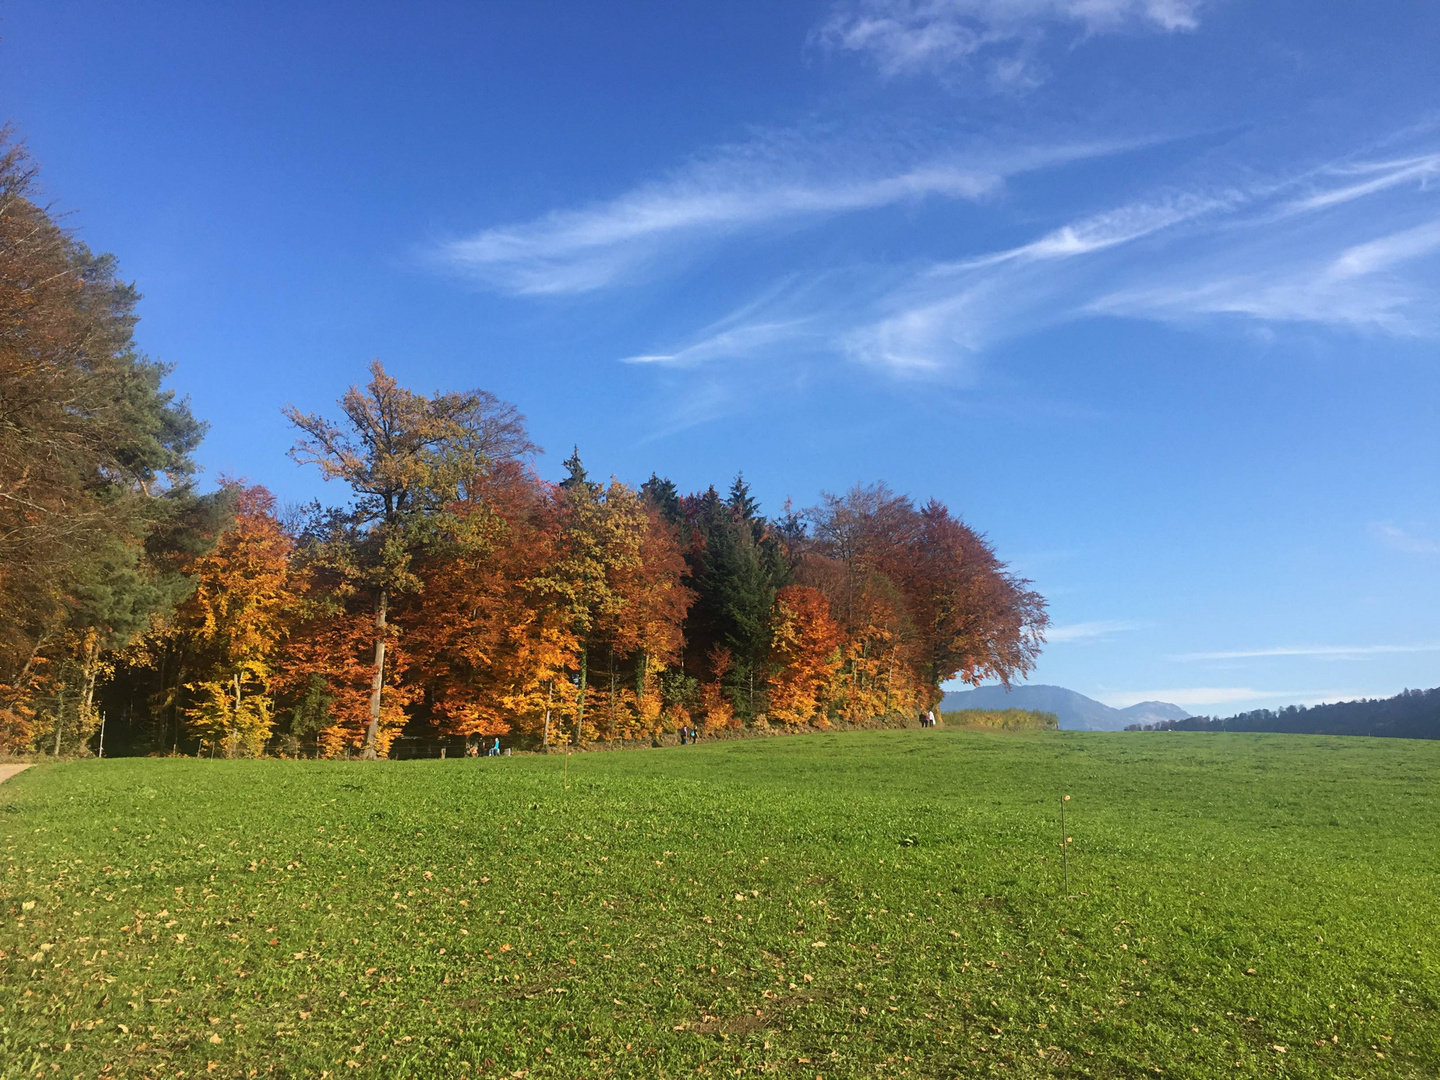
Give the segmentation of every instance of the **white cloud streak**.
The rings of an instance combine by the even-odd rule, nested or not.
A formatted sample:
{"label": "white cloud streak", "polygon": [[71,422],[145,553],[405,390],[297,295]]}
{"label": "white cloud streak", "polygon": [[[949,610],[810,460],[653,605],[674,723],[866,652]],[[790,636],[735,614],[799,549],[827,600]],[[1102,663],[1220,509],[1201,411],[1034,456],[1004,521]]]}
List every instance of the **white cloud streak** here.
{"label": "white cloud streak", "polygon": [[1386,271],[1398,265],[1440,250],[1440,217],[1419,226],[1396,232],[1372,241],[1353,246],[1341,254],[1328,269],[1328,276],[1336,280],[1354,278]]}
{"label": "white cloud streak", "polygon": [[443,244],[437,254],[443,264],[512,293],[535,295],[588,292],[623,280],[668,245],[705,236],[740,232],[780,220],[811,218],[867,210],[930,197],[976,200],[996,190],[1004,182],[1001,174],[935,164],[876,179],[813,183],[739,175],[733,167],[719,166],[661,184],[650,185],[589,209],[553,212],[533,222],[493,228]]}
{"label": "white cloud streak", "polygon": [[[1031,240],[1008,247],[915,265],[833,264],[825,271],[782,278],[784,284],[711,326],[637,349],[622,362],[672,369],[695,368],[728,360],[759,362],[836,355],[900,379],[964,378],[975,356],[999,341],[1068,321],[1099,316],[1190,323],[1222,317],[1322,325],[1397,336],[1440,336],[1440,306],[1430,261],[1440,252],[1440,217],[1434,204],[1440,153],[1421,148],[1409,154],[1345,159],[1276,179],[1166,190],[1039,229]],[[436,263],[503,293],[534,296],[576,295],[629,284],[680,264],[722,240],[754,237],[884,208],[959,201],[1000,206],[1008,178],[1135,147],[1137,142],[1072,142],[1009,151],[928,144],[920,151],[903,138],[823,139],[790,130],[726,148],[611,200],[486,229],[431,249]],[[1009,24],[1036,18],[1074,22],[1090,32],[1130,25],[1184,30],[1198,6],[1109,0],[937,0],[902,7]],[[966,250],[965,237],[941,230],[926,239]],[[851,4],[835,9],[834,18],[873,8]]]}
{"label": "white cloud streak", "polygon": [[978,202],[998,193],[1010,177],[1064,163],[1113,153],[1135,143],[1088,143],[1027,148],[1001,155],[983,151],[948,151],[908,165],[895,163],[913,152],[856,144],[837,147],[783,132],[722,151],[661,179],[587,208],[556,210],[528,222],[493,227],[439,244],[430,253],[433,263],[506,293],[537,296],[584,293],[632,281],[665,255],[692,249],[701,241],[746,234],[782,223],[808,224],[837,216],[938,199]]}
{"label": "white cloud streak", "polygon": [[1021,326],[1031,330],[1073,316],[1089,299],[1070,295],[1094,287],[1081,273],[1079,280],[1069,266],[1235,205],[1244,198],[1235,192],[1215,195],[1181,195],[1120,207],[1049,231],[1030,243],[1003,251],[931,267],[882,300],[880,317],[846,330],[841,338],[844,350],[853,360],[900,377],[927,376],[949,369]]}
{"label": "white cloud streak", "polygon": [[[1280,232],[1300,215],[1274,212],[1284,184],[1261,188],[1178,193],[1114,208],[1049,230],[1023,245],[960,260],[937,262],[853,302],[814,306],[813,297],[776,303],[749,322],[739,316],[683,348],[629,359],[682,365],[759,355],[806,340],[808,348],[836,350],[858,363],[904,380],[962,372],[969,359],[1000,339],[1095,314],[1177,322],[1215,316],[1240,316],[1270,322],[1307,322],[1403,336],[1439,333],[1432,283],[1405,274],[1407,264],[1440,253],[1440,218],[1335,248],[1338,229],[1291,239]],[[1347,200],[1312,209],[1308,216],[1336,212]],[[1142,244],[1147,250],[1143,260],[1126,251]]]}
{"label": "white cloud streak", "polygon": [[1188,687],[1126,691],[1102,695],[1100,701],[1115,708],[1124,708],[1146,701],[1159,701],[1186,707],[1193,706],[1231,706],[1241,703],[1258,703],[1286,698],[1293,704],[1308,704],[1347,699],[1355,696],[1345,691],[1267,691],[1246,687]]}
{"label": "white cloud streak", "polygon": [[1221,268],[1207,281],[1116,290],[1091,302],[1089,310],[1095,313],[1166,319],[1211,315],[1239,315],[1272,322],[1308,322],[1384,332],[1398,336],[1424,336],[1438,328],[1428,301],[1434,288],[1389,274],[1404,264],[1440,251],[1440,222],[1439,218],[1350,246],[1337,253],[1294,262],[1272,252],[1251,251],[1252,260],[1271,264],[1238,275]]}
{"label": "white cloud streak", "polygon": [[669,353],[637,355],[623,358],[622,362],[629,364],[650,364],[677,367],[691,367],[719,359],[732,359],[753,355],[779,343],[792,341],[803,334],[812,321],[803,319],[772,322],[756,322],[721,330],[702,337],[696,343]]}
{"label": "white cloud streak", "polygon": [[991,83],[999,88],[1028,89],[1043,79],[1027,55],[1051,27],[1062,26],[1088,36],[1130,29],[1185,31],[1197,28],[1200,0],[847,0],[833,7],[827,19],[811,34],[811,40],[829,51],[854,53],[865,58],[886,78],[935,73],[979,59],[988,60]]}
{"label": "white cloud streak", "polygon": [[1232,650],[1188,653],[1178,655],[1172,658],[1179,661],[1219,661],[1243,659],[1291,657],[1302,657],[1332,659],[1362,659],[1370,656],[1440,652],[1440,643],[1404,645],[1322,646],[1284,646],[1242,650]]}
{"label": "white cloud streak", "polygon": [[1027,244],[1001,252],[937,266],[933,273],[953,273],[987,268],[1014,261],[1036,261],[1064,259],[1101,251],[1140,239],[1161,230],[1213,211],[1227,209],[1245,200],[1238,192],[1223,196],[1181,195],[1170,200],[1128,205],[1059,228]]}
{"label": "white cloud streak", "polygon": [[1373,537],[1386,546],[1407,554],[1432,555],[1440,555],[1440,542],[1412,534],[1389,522],[1371,523],[1369,531]]}
{"label": "white cloud streak", "polygon": [[1046,633],[1047,642],[1051,644],[1098,641],[1117,633],[1121,633],[1146,628],[1149,624],[1143,621],[1129,620],[1100,620],[1056,626],[1052,626]]}
{"label": "white cloud streak", "polygon": [[1372,178],[1338,187],[1332,187],[1288,202],[1281,207],[1283,213],[1307,213],[1329,208],[1390,189],[1414,181],[1424,183],[1433,177],[1440,177],[1440,154],[1429,154],[1398,161],[1365,163],[1335,166],[1322,171],[1322,175],[1345,177],[1360,175]]}

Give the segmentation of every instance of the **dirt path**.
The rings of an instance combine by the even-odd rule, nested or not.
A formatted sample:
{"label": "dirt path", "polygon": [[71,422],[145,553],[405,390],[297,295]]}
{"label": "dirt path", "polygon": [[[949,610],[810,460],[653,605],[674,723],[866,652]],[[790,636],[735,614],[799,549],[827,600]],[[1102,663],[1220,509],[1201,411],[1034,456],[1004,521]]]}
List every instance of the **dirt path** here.
{"label": "dirt path", "polygon": [[0,764],[0,783],[2,783],[23,770],[30,767],[28,764]]}

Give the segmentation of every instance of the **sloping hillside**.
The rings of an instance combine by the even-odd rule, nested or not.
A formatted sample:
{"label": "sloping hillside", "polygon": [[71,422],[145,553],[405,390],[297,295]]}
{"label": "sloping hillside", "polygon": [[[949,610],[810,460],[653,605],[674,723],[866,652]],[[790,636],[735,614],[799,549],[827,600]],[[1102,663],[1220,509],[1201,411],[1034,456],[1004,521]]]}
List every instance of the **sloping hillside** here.
{"label": "sloping hillside", "polygon": [[1062,730],[1121,731],[1131,724],[1183,719],[1190,714],[1172,704],[1163,702],[1144,702],[1124,710],[1116,709],[1066,688],[1046,685],[1020,685],[1007,690],[999,685],[946,693],[940,707],[946,712],[965,709],[1006,709],[1015,708],[1051,712],[1058,715]]}

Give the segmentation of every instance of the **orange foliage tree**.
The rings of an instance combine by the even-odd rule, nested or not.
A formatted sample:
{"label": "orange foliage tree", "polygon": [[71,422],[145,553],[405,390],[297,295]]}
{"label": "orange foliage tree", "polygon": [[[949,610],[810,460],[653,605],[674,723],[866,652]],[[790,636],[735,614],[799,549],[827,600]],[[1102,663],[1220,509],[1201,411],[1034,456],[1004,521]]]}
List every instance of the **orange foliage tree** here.
{"label": "orange foliage tree", "polygon": [[374,599],[356,549],[363,543],[345,514],[318,515],[299,539],[294,562],[298,593],[295,622],[279,660],[276,683],[289,707],[291,736],[314,744],[318,754],[329,757],[372,749],[383,755],[404,726],[413,692],[405,678],[410,663],[395,626],[387,621],[381,628],[384,643],[383,694],[378,715],[374,711],[376,633]]}
{"label": "orange foliage tree", "polygon": [[371,364],[371,379],[365,387],[352,386],[339,403],[344,419],[339,424],[288,405],[284,413],[303,433],[290,453],[299,462],[316,464],[325,478],[342,480],[351,490],[353,498],[349,516],[357,531],[355,580],[363,580],[373,595],[373,651],[369,719],[362,753],[367,759],[378,756],[386,685],[386,653],[391,636],[386,623],[391,600],[422,587],[411,566],[417,549],[435,536],[446,507],[463,494],[465,487],[497,461],[512,460],[535,451],[516,410],[484,391],[438,393],[428,398],[400,386],[378,360]]}
{"label": "orange foliage tree", "polygon": [[560,525],[552,499],[542,485],[516,463],[506,463],[470,482],[464,499],[450,507],[451,522],[443,542],[433,545],[416,565],[423,588],[399,615],[439,733],[459,735],[502,735],[518,728],[543,734],[544,698],[548,695],[554,707],[554,686],[575,663],[578,645],[557,610],[542,597],[537,582],[554,560]]}
{"label": "orange foliage tree", "polygon": [[827,703],[834,696],[836,679],[842,662],[840,646],[844,640],[843,632],[831,615],[829,600],[816,588],[793,585],[778,589],[773,615],[770,652],[769,717],[789,726],[808,724],[824,726],[828,723],[825,713]]}

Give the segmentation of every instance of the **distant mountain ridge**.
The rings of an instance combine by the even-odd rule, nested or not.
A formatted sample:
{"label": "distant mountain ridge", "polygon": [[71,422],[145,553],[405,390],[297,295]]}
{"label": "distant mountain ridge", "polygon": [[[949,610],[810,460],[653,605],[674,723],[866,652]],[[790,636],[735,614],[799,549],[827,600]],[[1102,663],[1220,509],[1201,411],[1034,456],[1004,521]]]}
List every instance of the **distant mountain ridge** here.
{"label": "distant mountain ridge", "polygon": [[1169,721],[1174,722],[1189,718],[1191,714],[1174,704],[1158,701],[1144,701],[1118,711],[1130,718],[1131,723],[1151,724]]}
{"label": "distant mountain ridge", "polygon": [[1141,702],[1124,709],[1116,709],[1066,688],[1046,685],[1020,685],[1007,690],[1001,686],[988,686],[945,694],[940,706],[942,711],[979,708],[984,709],[1020,708],[1054,712],[1059,718],[1061,730],[1120,731],[1130,725],[1183,720],[1191,715],[1175,704],[1156,701]]}

